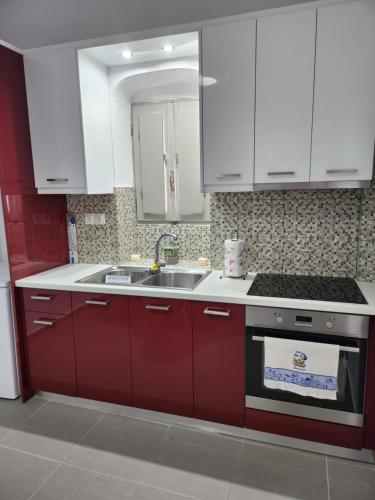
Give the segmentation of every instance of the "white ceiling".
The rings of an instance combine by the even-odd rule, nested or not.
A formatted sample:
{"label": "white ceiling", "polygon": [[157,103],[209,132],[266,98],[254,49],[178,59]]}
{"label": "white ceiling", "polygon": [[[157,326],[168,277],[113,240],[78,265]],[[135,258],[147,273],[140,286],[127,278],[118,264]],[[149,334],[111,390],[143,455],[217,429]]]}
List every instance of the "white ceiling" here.
{"label": "white ceiling", "polygon": [[[128,66],[140,63],[155,61],[161,61],[194,56],[198,58],[198,32],[189,33],[164,37],[153,38],[121,44],[110,45],[84,49],[84,52],[108,67],[121,66]],[[121,54],[125,50],[129,50],[134,55],[129,59],[124,59]],[[175,49],[170,53],[165,53],[161,48],[166,45],[171,45]]]}
{"label": "white ceiling", "polygon": [[[299,3],[304,3],[309,0],[0,0],[0,38],[20,48],[29,48],[132,32],[199,21]],[[339,2],[344,0],[334,0]]]}

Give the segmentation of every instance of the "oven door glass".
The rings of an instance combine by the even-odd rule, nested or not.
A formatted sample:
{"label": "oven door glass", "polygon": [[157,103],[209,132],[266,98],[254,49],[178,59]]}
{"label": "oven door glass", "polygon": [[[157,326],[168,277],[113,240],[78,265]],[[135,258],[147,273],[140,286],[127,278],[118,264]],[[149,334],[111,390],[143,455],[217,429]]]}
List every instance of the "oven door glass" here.
{"label": "oven door glass", "polygon": [[[284,402],[357,414],[363,414],[366,367],[366,354],[367,341],[362,339],[355,339],[346,337],[285,331],[264,328],[246,327],[246,395],[269,400]],[[337,400],[329,400],[303,396],[284,390],[265,388],[264,383],[264,340],[265,336],[333,344],[337,344],[343,348],[340,352],[338,378]],[[345,347],[355,348],[350,352],[344,351]]]}

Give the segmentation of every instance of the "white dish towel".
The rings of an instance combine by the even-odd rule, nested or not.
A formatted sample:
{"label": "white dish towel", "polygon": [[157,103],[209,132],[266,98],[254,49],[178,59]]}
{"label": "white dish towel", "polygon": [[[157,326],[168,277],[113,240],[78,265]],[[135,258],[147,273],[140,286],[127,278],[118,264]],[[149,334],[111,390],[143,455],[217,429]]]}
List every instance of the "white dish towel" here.
{"label": "white dish towel", "polygon": [[339,360],[339,346],[337,345],[268,337],[264,337],[264,385],[268,388],[286,390],[300,395],[323,399],[337,400],[337,379]]}

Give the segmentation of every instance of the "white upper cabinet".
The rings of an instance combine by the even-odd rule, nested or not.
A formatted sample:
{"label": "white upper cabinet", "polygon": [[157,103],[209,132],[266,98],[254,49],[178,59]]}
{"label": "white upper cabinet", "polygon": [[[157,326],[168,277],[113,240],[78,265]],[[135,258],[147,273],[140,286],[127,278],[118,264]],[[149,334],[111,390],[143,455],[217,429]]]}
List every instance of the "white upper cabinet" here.
{"label": "white upper cabinet", "polygon": [[311,134],[312,122],[316,18],[316,10],[308,10],[278,15],[274,15],[258,19],[257,24],[256,102],[255,127],[255,184],[308,182],[310,175]]}
{"label": "white upper cabinet", "polygon": [[375,127],[375,0],[367,0],[354,3],[325,7],[318,10],[314,110],[313,125],[311,181],[340,181],[367,180],[372,179]]}
{"label": "white upper cabinet", "polygon": [[205,27],[202,31],[201,50],[203,149],[203,182],[205,191],[250,191],[253,186],[254,162],[254,124],[256,23],[255,18],[243,21]]}
{"label": "white upper cabinet", "polygon": [[[86,60],[81,72],[81,84],[84,92],[81,105],[80,85],[77,52],[74,48],[42,49],[27,50],[24,58],[34,169],[36,187],[41,194],[56,193],[108,193],[113,191],[113,164],[110,132],[109,96],[101,73],[98,81],[99,69],[91,67],[90,62]],[[99,133],[98,120],[100,120],[100,129],[105,133]],[[82,118],[82,111],[89,114]]]}

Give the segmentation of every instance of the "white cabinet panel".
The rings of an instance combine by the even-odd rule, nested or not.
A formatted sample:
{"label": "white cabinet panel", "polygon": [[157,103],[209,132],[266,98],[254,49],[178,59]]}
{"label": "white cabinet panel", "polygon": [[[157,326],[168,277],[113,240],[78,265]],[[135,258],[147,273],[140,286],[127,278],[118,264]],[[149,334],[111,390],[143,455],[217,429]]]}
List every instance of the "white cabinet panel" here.
{"label": "white cabinet panel", "polygon": [[309,10],[270,16],[258,19],[257,24],[256,102],[255,139],[255,183],[309,182],[310,171],[311,136],[312,118],[315,46],[316,10]]}
{"label": "white cabinet panel", "polygon": [[199,105],[198,101],[174,102],[174,122],[176,157],[176,179],[178,192],[179,210],[181,217],[185,216],[201,214],[204,212],[204,197],[200,190],[201,179],[200,178],[200,146]]}
{"label": "white cabinet panel", "polygon": [[313,127],[311,181],[336,181],[367,180],[372,178],[375,128],[375,1],[370,0],[353,3],[326,7],[318,9],[315,87]]}
{"label": "white cabinet panel", "polygon": [[46,189],[52,192],[67,192],[71,189],[80,192],[85,192],[85,176],[80,107],[79,85],[76,52],[71,48],[28,51],[24,55],[30,126],[36,188],[41,189]]}
{"label": "white cabinet panel", "polygon": [[135,164],[136,184],[140,198],[138,205],[138,214],[141,219],[147,214],[165,216],[167,212],[166,177],[166,171],[168,131],[168,105],[164,103],[162,104],[154,104],[136,105],[133,109],[133,119],[135,139],[134,142],[134,156]]}
{"label": "white cabinet panel", "polygon": [[114,173],[111,120],[108,79],[106,67],[94,59],[80,52],[79,57],[79,69],[82,115],[82,122],[84,142],[87,191],[91,194],[102,193],[111,193],[114,185]]}
{"label": "white cabinet panel", "polygon": [[254,19],[219,25],[214,25],[203,28],[201,48],[203,147],[203,179],[205,191],[213,191],[248,190],[252,188],[253,180],[254,148],[255,61],[256,23]]}

